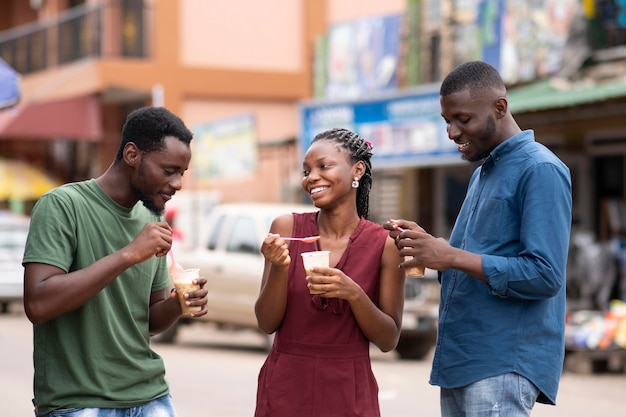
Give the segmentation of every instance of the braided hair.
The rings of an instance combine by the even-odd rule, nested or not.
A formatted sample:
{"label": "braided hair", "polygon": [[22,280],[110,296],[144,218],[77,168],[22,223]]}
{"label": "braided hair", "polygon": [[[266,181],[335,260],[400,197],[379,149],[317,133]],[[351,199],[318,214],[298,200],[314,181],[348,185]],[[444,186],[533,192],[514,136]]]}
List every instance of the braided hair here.
{"label": "braided hair", "polygon": [[369,195],[373,181],[372,174],[372,166],[370,160],[373,154],[371,144],[363,139],[361,136],[349,130],[342,128],[334,128],[318,134],[314,137],[311,143],[321,140],[327,140],[335,142],[348,151],[349,155],[350,161],[353,164],[359,161],[363,162],[365,166],[365,171],[359,182],[356,199],[357,212],[359,216],[369,220]]}

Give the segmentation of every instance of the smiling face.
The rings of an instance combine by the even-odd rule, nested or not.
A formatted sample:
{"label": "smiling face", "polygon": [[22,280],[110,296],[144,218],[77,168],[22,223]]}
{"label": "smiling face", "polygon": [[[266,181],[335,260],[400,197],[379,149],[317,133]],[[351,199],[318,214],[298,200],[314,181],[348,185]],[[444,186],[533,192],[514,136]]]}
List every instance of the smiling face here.
{"label": "smiling face", "polygon": [[499,144],[505,139],[499,136],[497,130],[497,124],[503,114],[501,100],[505,99],[488,90],[484,93],[474,95],[470,94],[470,87],[456,92],[442,96],[440,100],[442,116],[446,122],[448,135],[457,145],[457,149],[462,155],[463,159],[473,162],[483,160]]}
{"label": "smiling face", "polygon": [[[163,150],[144,153],[139,152],[140,157],[131,178],[131,188],[137,199],[143,203],[146,208],[158,215],[162,215],[166,203],[176,192],[182,188],[182,176],[188,168],[191,156],[190,146],[173,137],[169,136],[164,139],[165,145]],[[133,146],[133,143],[126,146]]]}
{"label": "smiling face", "polygon": [[362,162],[351,164],[349,152],[333,141],[321,139],[312,143],[304,157],[302,187],[310,196],[315,206],[319,208],[329,208],[343,201],[348,201],[356,206],[356,189],[350,186],[355,177],[361,178],[363,171]]}

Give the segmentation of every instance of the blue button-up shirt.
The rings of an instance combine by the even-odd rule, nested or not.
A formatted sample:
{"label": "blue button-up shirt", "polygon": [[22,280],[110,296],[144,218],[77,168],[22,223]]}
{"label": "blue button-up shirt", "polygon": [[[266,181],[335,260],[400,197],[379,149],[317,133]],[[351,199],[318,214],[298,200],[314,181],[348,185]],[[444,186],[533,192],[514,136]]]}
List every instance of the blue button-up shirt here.
{"label": "blue button-up shirt", "polygon": [[513,371],[527,378],[541,390],[538,402],[555,403],[564,356],[565,292],[565,273],[571,222],[571,183],[569,169],[548,148],[534,141],[534,131],[526,130],[506,140],[494,149],[481,166],[472,175],[467,194],[450,237],[450,245],[482,256],[482,267],[488,284],[457,270],[445,270],[440,274],[441,288],[438,337],[430,380],[431,384],[447,388],[461,387],[481,379]]}

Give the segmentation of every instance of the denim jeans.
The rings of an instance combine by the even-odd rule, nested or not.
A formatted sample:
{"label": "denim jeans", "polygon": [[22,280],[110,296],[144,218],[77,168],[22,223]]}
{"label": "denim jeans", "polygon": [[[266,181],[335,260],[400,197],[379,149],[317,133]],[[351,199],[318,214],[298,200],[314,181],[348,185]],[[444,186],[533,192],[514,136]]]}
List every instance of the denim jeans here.
{"label": "denim jeans", "polygon": [[176,417],[176,413],[173,406],[171,395],[168,394],[140,406],[129,408],[82,408],[60,409],[39,417]]}
{"label": "denim jeans", "polygon": [[539,389],[527,379],[515,373],[508,373],[484,379],[463,387],[450,389],[441,389],[440,405],[442,417],[529,417],[539,393]]}

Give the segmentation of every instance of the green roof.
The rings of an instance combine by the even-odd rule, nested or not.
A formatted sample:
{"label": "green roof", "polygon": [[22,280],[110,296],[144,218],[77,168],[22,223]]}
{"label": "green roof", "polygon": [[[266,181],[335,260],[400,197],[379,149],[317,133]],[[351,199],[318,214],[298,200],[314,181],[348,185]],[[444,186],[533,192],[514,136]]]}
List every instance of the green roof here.
{"label": "green roof", "polygon": [[507,95],[510,109],[513,114],[518,113],[551,109],[568,107],[622,97],[626,96],[626,79],[622,80],[593,84],[578,84],[572,83],[571,86],[560,88],[555,87],[555,84],[549,80],[543,80],[527,85],[509,89]]}

